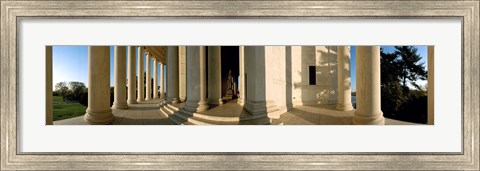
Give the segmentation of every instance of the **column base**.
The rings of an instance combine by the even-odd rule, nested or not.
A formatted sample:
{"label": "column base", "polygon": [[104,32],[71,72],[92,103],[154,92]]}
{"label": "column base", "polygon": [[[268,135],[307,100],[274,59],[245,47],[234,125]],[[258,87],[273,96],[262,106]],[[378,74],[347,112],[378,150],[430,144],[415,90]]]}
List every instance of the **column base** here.
{"label": "column base", "polygon": [[112,108],[117,109],[128,109],[129,108],[126,102],[119,103],[115,102],[113,102]]}
{"label": "column base", "polygon": [[208,103],[204,102],[191,102],[187,101],[185,104],[185,105],[184,109],[189,112],[201,112],[206,111],[210,108],[209,107]]}
{"label": "column base", "polygon": [[87,108],[86,113],[84,116],[84,119],[87,123],[97,125],[104,125],[112,123],[115,119],[114,115],[113,115],[111,110],[109,109],[105,111],[93,111]]}
{"label": "column base", "polygon": [[383,116],[383,112],[381,115],[374,117],[368,117],[360,116],[355,114],[353,118],[353,124],[356,125],[384,125],[385,123],[385,118]]}
{"label": "column base", "polygon": [[246,101],[244,105],[244,109],[248,112],[253,115],[266,114],[270,113],[268,112],[273,112],[279,110],[273,101],[263,102],[254,102]]}
{"label": "column base", "polygon": [[145,99],[137,99],[137,102],[141,102],[145,101]]}
{"label": "column base", "polygon": [[206,101],[208,101],[208,104],[218,105],[222,105],[223,104],[223,100],[221,98],[215,99],[217,98],[210,98]]}
{"label": "column base", "polygon": [[157,105],[160,107],[162,107],[167,104],[165,100],[161,100],[159,104]]}
{"label": "column base", "polygon": [[[286,103],[286,111],[290,111],[293,107],[293,103]],[[353,108],[353,107],[352,106],[352,108]]]}
{"label": "column base", "polygon": [[349,111],[354,109],[352,105],[353,104],[342,104],[338,103],[336,107],[337,110],[342,111]]}
{"label": "column base", "polygon": [[170,103],[175,104],[179,102],[178,99],[179,98],[168,98],[167,102]]}
{"label": "column base", "polygon": [[127,100],[127,104],[137,104],[137,101],[135,100]]}
{"label": "column base", "polygon": [[238,104],[243,105],[245,104],[245,102],[243,98],[238,98],[237,101]]}

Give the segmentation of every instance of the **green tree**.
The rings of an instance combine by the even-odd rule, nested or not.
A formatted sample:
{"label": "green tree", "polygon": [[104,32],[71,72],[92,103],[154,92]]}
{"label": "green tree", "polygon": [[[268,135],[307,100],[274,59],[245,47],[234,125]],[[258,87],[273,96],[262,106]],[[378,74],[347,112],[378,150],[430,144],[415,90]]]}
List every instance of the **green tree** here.
{"label": "green tree", "polygon": [[413,46],[395,46],[396,52],[395,50],[395,54],[400,58],[397,61],[399,69],[401,70],[399,76],[402,82],[403,90],[403,94],[407,94],[409,90],[407,83],[409,83],[414,86],[418,89],[421,87],[414,82],[418,80],[418,79],[422,80],[426,80],[427,78],[427,72],[425,69],[424,62],[420,62],[421,57],[420,56],[417,52],[418,49]]}
{"label": "green tree", "polygon": [[391,118],[395,118],[395,114],[399,111],[402,105],[406,100],[403,93],[401,84],[399,79],[402,71],[399,66],[399,62],[395,53],[385,53],[381,48],[381,104],[384,115]]}
{"label": "green tree", "polygon": [[82,94],[84,94],[85,93],[87,89],[84,83],[80,82],[71,81],[73,82],[69,82],[69,87],[70,89],[73,93],[74,98],[76,101],[80,101]]}
{"label": "green tree", "polygon": [[[425,123],[426,121],[427,99],[426,86],[416,85],[417,80],[427,80],[427,71],[425,70],[424,63],[420,62],[421,57],[417,53],[417,49],[412,46],[395,46],[395,51],[391,53],[385,53],[381,48],[381,97],[382,111],[384,112],[384,116],[405,121],[421,123]],[[417,88],[411,91],[407,85],[410,84]]]}
{"label": "green tree", "polygon": [[56,84],[55,87],[55,91],[57,91],[57,92],[61,97],[62,95],[62,101],[65,102],[65,96],[67,95],[68,91],[67,83],[65,82],[60,82]]}

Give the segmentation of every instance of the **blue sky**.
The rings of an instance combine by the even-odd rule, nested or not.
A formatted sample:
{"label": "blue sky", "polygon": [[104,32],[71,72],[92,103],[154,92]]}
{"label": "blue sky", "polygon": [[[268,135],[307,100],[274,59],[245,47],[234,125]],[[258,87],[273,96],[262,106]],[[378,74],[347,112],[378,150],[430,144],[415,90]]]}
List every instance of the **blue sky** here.
{"label": "blue sky", "polygon": [[[53,55],[52,59],[53,65],[52,64],[53,76],[53,89],[55,84],[59,82],[66,81],[68,82],[73,81],[83,82],[88,88],[88,46],[53,46]],[[110,85],[113,86],[114,82],[114,65],[113,46],[110,46]],[[153,78],[153,63],[152,61],[151,71],[151,75]],[[146,68],[146,61],[144,61],[144,68]],[[160,85],[160,81],[158,79],[158,85]],[[136,68],[135,70],[136,74],[138,73]],[[138,57],[136,56],[136,62]],[[157,72],[160,74],[160,71]],[[163,76],[166,78],[166,75]],[[166,69],[166,67],[163,68]],[[166,74],[166,72],[163,73]]]}
{"label": "blue sky", "polygon": [[[351,46],[350,53],[351,51],[351,70],[352,88],[352,92],[355,92],[356,90],[356,76],[357,75],[353,74],[356,70],[356,48],[355,46]],[[425,69],[427,69],[427,46],[414,46],[418,49],[417,53],[421,56],[421,58],[420,62],[424,62],[425,64]],[[384,52],[389,53],[394,52],[395,50],[394,46],[381,46],[382,49],[383,47]],[[427,81],[426,80],[424,81],[417,81],[417,84],[421,85],[425,85]]]}
{"label": "blue sky", "polygon": [[[88,46],[53,46],[53,87],[57,83],[63,81],[77,81],[85,83],[88,87]],[[351,74],[352,82],[352,91],[356,91],[356,76],[357,75],[353,74],[356,69],[356,56],[355,52],[356,50],[355,46],[351,46],[351,71],[354,72]],[[110,48],[110,74],[111,72],[110,81],[110,85],[113,86],[114,80],[114,70],[113,45]],[[418,50],[419,55],[422,57],[421,61],[425,63],[425,69],[427,66],[427,46],[415,46]],[[393,46],[381,46],[385,52],[392,52],[395,50]],[[427,81],[418,81],[419,85],[424,85]],[[153,78],[153,64],[151,65],[152,76]],[[167,69],[164,67],[164,71]],[[163,76],[166,78],[166,75]],[[146,65],[144,62],[144,66]]]}

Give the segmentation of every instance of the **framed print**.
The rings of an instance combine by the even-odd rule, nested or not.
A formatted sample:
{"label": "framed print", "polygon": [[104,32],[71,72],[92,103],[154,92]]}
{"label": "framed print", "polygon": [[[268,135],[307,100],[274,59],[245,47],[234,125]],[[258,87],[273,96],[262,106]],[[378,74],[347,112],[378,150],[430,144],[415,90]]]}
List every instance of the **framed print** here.
{"label": "framed print", "polygon": [[1,118],[1,170],[256,170],[479,170],[479,1],[107,1],[15,1],[1,0]]}

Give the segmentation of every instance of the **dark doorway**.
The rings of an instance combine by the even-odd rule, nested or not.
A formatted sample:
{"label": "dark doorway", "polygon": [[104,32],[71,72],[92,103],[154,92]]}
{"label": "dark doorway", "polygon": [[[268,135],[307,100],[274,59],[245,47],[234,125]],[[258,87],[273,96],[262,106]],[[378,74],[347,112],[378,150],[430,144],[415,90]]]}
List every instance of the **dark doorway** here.
{"label": "dark doorway", "polygon": [[[239,73],[239,47],[237,46],[221,46],[221,64],[222,92],[222,97],[224,97],[227,95],[227,91],[229,86],[228,75],[229,71],[231,70],[234,83],[235,83],[235,92],[237,92],[239,88],[238,89],[239,81],[238,83]],[[235,93],[234,92],[233,99],[237,98],[237,94]]]}

